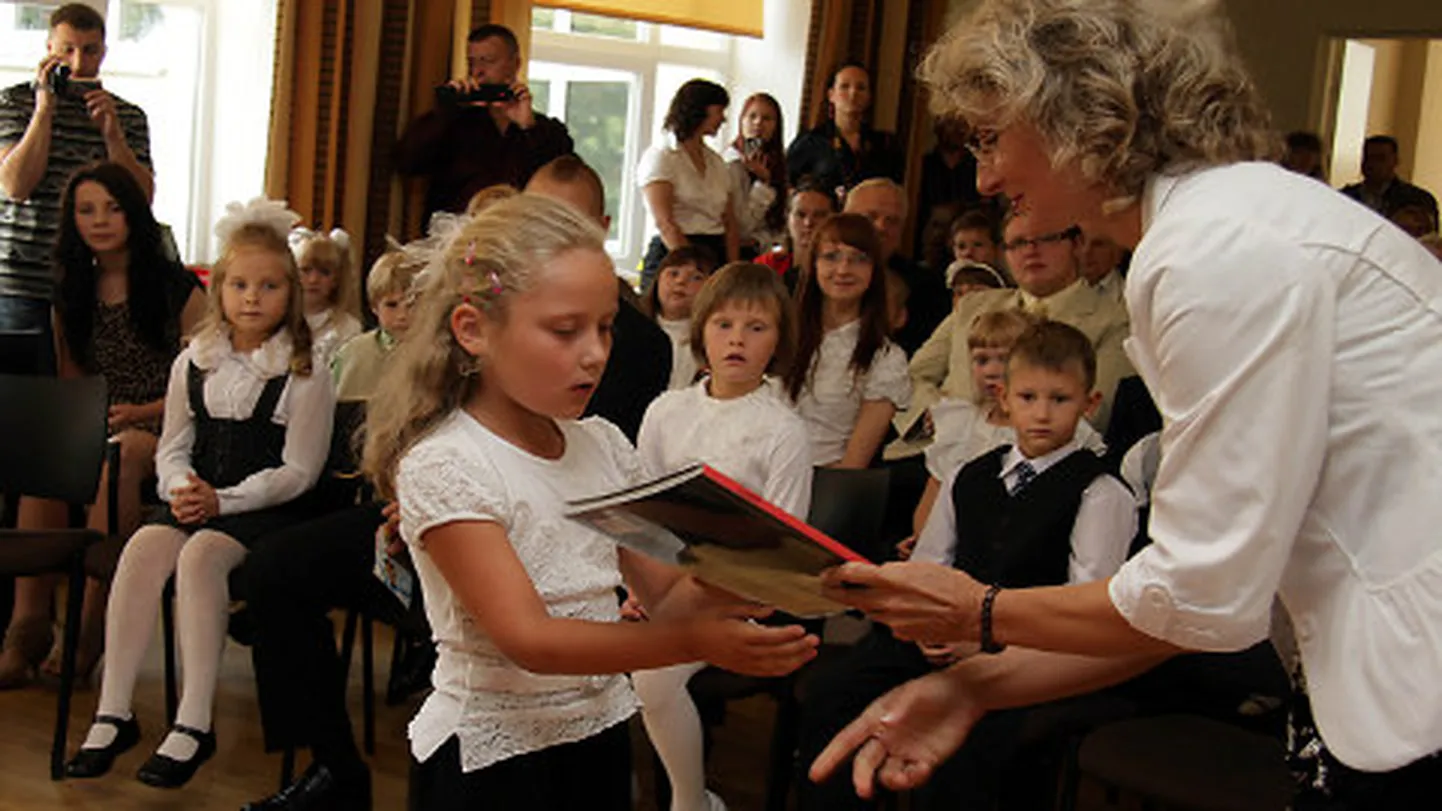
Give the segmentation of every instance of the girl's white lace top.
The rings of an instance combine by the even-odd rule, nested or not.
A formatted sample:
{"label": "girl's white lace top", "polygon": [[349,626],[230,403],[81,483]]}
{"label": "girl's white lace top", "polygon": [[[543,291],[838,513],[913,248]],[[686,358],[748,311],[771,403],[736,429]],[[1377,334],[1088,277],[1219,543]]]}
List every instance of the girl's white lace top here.
{"label": "girl's white lace top", "polygon": [[540,675],[527,672],[501,654],[450,589],[426,551],[424,535],[430,529],[457,521],[492,521],[500,524],[552,616],[610,622],[620,619],[615,589],[621,584],[616,543],[561,516],[567,501],[633,485],[644,479],[638,455],[618,428],[599,418],[558,422],[567,443],[562,458],[551,460],[529,454],[497,436],[465,412],[456,411],[406,453],[399,464],[397,484],[401,514],[401,534],[411,547],[439,655],[432,677],[434,690],[408,728],[413,756],[423,763],[452,736],[458,737],[462,771],[471,772],[512,757],[588,738],[630,717],[638,705],[625,675]]}

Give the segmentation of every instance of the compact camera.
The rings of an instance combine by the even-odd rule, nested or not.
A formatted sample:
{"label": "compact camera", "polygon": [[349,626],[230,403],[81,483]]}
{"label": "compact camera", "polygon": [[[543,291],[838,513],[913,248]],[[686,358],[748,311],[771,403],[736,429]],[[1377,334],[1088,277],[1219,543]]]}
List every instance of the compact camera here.
{"label": "compact camera", "polygon": [[474,90],[464,92],[447,83],[436,87],[435,91],[438,102],[443,105],[452,106],[467,104],[511,101],[515,99],[515,94],[509,85],[498,83],[479,84]]}
{"label": "compact camera", "polygon": [[55,96],[82,99],[89,93],[102,87],[99,79],[78,79],[72,78],[72,72],[69,66],[64,64],[59,64],[52,68],[47,77],[48,88]]}

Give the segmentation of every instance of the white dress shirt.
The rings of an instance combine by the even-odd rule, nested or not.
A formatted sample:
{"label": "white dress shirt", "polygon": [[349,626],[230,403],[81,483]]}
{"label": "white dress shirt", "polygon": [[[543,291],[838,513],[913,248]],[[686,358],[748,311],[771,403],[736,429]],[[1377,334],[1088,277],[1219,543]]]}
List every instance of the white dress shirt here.
{"label": "white dress shirt", "polygon": [[720,155],[707,147],[702,148],[704,171],[698,171],[690,156],[668,136],[665,143],[654,145],[643,153],[637,169],[637,185],[642,188],[655,182],[669,183],[673,188],[672,217],[683,234],[725,234],[724,216],[732,191],[732,177]]}
{"label": "white dress shirt", "polygon": [[[1116,573],[1124,560],[1137,528],[1136,507],[1133,496],[1121,482],[1108,474],[1096,478],[1083,492],[1070,538],[1071,552],[1068,569],[1068,583],[1074,584],[1103,579]],[[958,522],[966,517],[957,515],[951,496],[960,467],[947,476],[917,543],[911,559],[947,565],[953,564]],[[1074,452],[1084,450],[1080,441],[1075,439],[1045,456],[1027,460],[1015,446],[1004,455],[1000,475],[1008,493],[1014,493],[1018,482],[1018,467],[1024,461],[1028,461],[1038,476]]]}
{"label": "white dress shirt", "polygon": [[812,463],[817,466],[829,465],[842,459],[864,402],[890,400],[900,411],[910,404],[911,386],[904,350],[887,340],[876,353],[865,374],[858,376],[850,367],[851,358],[859,339],[860,319],[826,331],[815,354],[807,381],[796,401],[797,410],[807,423],[812,443]]}
{"label": "white dress shirt", "polygon": [[[251,416],[268,379],[288,372],[293,347],[288,331],[282,329],[253,352],[235,352],[226,333],[212,332],[200,335],[174,360],[166,394],[162,432],[155,451],[159,498],[168,502],[172,490],[188,485],[188,475],[194,472],[191,460],[196,425],[189,401],[187,375],[191,361],[204,373],[203,394],[207,411],[216,419],[246,420]],[[234,486],[217,489],[220,515],[251,511],[285,503],[305,493],[317,482],[328,456],[335,406],[334,386],[325,368],[317,366],[308,377],[289,377],[271,419],[275,424],[287,426],[281,466],[255,472]]]}
{"label": "white dress shirt", "polygon": [[737,398],[719,399],[707,394],[707,379],[684,389],[665,392],[649,405],[639,430],[637,447],[649,476],[658,477],[698,462],[707,464],[796,517],[805,521],[809,507],[812,481],[811,450],[806,425],[785,398],[776,381],[768,380],[753,392]]}
{"label": "white dress shirt", "polygon": [[1125,289],[1134,333],[1127,349],[1163,416],[1160,462],[1152,495],[1151,545],[1125,564],[1110,585],[1111,599],[1124,618],[1146,633],[1195,650],[1239,650],[1267,637],[1273,595],[1279,592],[1294,624],[1318,729],[1333,754],[1353,769],[1389,771],[1442,748],[1442,392],[1442,277],[1435,259],[1399,229],[1345,196],[1271,164],[1248,163],[1152,179],[1143,198],[1143,229]]}

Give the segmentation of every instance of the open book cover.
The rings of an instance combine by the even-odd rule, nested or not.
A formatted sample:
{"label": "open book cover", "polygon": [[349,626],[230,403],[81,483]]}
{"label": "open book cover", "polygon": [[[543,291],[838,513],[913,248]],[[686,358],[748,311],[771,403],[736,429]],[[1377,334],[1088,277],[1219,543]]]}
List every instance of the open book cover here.
{"label": "open book cover", "polygon": [[822,596],[818,575],[824,570],[848,561],[866,561],[862,556],[706,465],[695,465],[630,488],[568,503],[567,516],[611,537],[627,548],[687,570],[707,583],[800,617],[816,617],[840,612],[846,607]]}

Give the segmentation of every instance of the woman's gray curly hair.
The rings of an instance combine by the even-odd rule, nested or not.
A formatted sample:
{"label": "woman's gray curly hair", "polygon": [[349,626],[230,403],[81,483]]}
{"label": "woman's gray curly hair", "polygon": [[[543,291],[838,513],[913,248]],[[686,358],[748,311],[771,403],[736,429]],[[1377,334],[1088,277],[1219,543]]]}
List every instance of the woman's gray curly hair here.
{"label": "woman's gray curly hair", "polygon": [[1279,144],[1260,96],[1243,66],[1218,0],[984,0],[933,47],[918,69],[919,78],[931,88],[933,109],[938,115],[959,117],[969,124],[1000,128],[1021,119],[1033,125],[1048,146],[1053,166],[1074,165],[1087,180],[1106,186],[1119,204],[1137,199],[1150,175],[1243,161],[1271,159],[1279,153]]}

